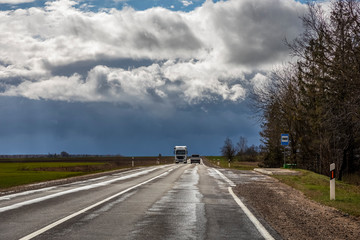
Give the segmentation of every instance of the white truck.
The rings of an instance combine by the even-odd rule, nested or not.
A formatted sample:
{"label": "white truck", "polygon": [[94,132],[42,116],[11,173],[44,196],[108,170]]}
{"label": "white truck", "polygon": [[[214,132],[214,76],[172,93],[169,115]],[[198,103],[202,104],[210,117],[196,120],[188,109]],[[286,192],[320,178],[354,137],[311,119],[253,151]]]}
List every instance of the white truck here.
{"label": "white truck", "polygon": [[175,159],[175,163],[179,163],[182,162],[186,164],[187,162],[187,157],[188,151],[186,146],[175,146],[174,149]]}

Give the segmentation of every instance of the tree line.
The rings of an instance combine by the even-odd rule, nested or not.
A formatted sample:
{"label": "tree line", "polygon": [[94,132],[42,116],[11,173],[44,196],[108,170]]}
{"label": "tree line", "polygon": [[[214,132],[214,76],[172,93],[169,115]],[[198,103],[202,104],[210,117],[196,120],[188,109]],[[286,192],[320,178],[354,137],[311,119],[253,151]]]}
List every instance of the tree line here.
{"label": "tree line", "polygon": [[290,49],[294,60],[280,69],[273,71],[270,77],[271,81],[265,89],[255,89],[253,94],[255,106],[261,114],[262,126],[261,135],[265,153],[264,164],[270,167],[277,167],[282,165],[284,155],[284,148],[280,143],[280,133],[288,133],[290,137],[289,152],[287,161],[294,163],[299,167],[328,175],[330,162],[336,164],[338,180],[343,178],[344,174],[359,173],[360,165],[360,10],[360,3],[355,0],[336,0],[331,2],[330,11],[324,9],[318,4],[309,2],[307,14],[302,17],[304,32],[292,42],[286,42]]}
{"label": "tree line", "polygon": [[236,158],[240,161],[257,161],[260,153],[260,147],[254,145],[254,144],[249,147],[247,143],[247,139],[245,137],[241,136],[240,135],[239,141],[234,145],[231,139],[228,137],[225,139],[223,147],[221,148],[221,152],[222,156],[223,156],[230,161],[232,161]]}

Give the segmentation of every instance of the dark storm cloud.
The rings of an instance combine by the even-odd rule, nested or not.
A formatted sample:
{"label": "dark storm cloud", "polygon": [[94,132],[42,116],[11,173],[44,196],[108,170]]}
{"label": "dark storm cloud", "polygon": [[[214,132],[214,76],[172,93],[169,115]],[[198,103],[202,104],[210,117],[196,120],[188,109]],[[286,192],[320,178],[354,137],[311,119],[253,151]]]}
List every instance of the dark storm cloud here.
{"label": "dark storm cloud", "polygon": [[[18,76],[13,76],[15,77],[8,77],[0,78],[0,86],[2,85],[4,86],[9,85],[16,86],[22,83],[23,81],[24,83],[24,79],[22,77]],[[0,91],[1,93],[1,89]]]}
{"label": "dark storm cloud", "polygon": [[173,145],[186,143],[192,151],[210,154],[218,154],[225,136],[232,137],[236,140],[240,135],[250,137],[258,132],[258,128],[250,118],[246,105],[230,106],[225,104],[197,106],[200,108],[191,107],[173,111],[167,116],[158,116],[156,112],[150,112],[146,109],[136,110],[122,105],[101,103],[70,103],[54,101],[35,101],[22,98],[6,97],[1,97],[0,110],[2,114],[0,121],[0,152],[4,154],[11,153],[41,153],[67,151],[73,153],[119,154],[134,155],[156,155],[160,152],[164,155],[171,155]]}
{"label": "dark storm cloud", "polygon": [[149,66],[155,62],[148,59],[143,59],[121,58],[115,59],[103,58],[99,57],[98,59],[94,60],[84,60],[80,61],[72,62],[68,64],[58,65],[54,65],[48,62],[44,63],[45,67],[50,71],[52,75],[65,76],[69,77],[75,73],[77,73],[81,75],[86,76],[89,71],[99,65],[106,66],[111,68],[115,68],[130,69],[145,66],[145,67]]}
{"label": "dark storm cloud", "polygon": [[[179,16],[174,17],[170,15],[165,16],[157,15],[152,15],[149,20],[154,27],[153,32],[157,33],[160,37],[162,41],[161,48],[178,49],[191,50],[195,51],[196,50],[202,48],[203,45],[197,36],[193,33],[191,29],[183,18]],[[144,33],[149,34],[149,36],[153,36],[148,31]],[[151,40],[154,37],[150,37]]]}

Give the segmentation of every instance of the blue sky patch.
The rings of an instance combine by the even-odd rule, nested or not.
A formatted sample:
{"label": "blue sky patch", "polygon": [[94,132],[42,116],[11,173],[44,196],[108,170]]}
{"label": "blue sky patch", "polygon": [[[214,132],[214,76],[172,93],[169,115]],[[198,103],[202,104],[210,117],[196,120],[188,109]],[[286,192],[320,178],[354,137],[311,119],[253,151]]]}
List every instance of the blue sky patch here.
{"label": "blue sky patch", "polygon": [[[121,9],[127,6],[132,8],[138,11],[144,10],[155,7],[160,7],[175,11],[182,11],[189,12],[202,5],[206,0],[85,0],[87,1],[81,0],[83,1],[76,1],[80,3],[75,7],[80,7],[84,8],[86,6],[88,10],[95,11],[105,8],[112,8]],[[35,0],[31,2],[10,4],[8,3],[0,3],[0,10],[12,10],[21,8],[24,9],[34,7],[44,7],[45,3],[52,0]],[[306,0],[296,0],[302,3],[306,3]],[[214,3],[218,2],[223,0],[213,0]]]}

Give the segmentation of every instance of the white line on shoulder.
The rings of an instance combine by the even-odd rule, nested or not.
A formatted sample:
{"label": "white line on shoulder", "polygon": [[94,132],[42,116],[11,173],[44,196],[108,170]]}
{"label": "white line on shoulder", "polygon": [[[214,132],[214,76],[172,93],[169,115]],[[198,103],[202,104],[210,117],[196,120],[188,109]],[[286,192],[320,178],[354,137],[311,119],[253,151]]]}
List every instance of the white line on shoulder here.
{"label": "white line on shoulder", "polygon": [[250,211],[245,205],[234,193],[231,187],[228,187],[228,190],[236,202],[241,208],[246,215],[247,215],[250,220],[255,226],[262,236],[267,240],[274,240],[274,239],[270,234],[258,220]]}
{"label": "white line on shoulder", "polygon": [[236,185],[234,183],[218,170],[214,168],[214,169],[218,174],[221,178],[222,177],[225,181],[229,183],[231,187],[235,187]]}

